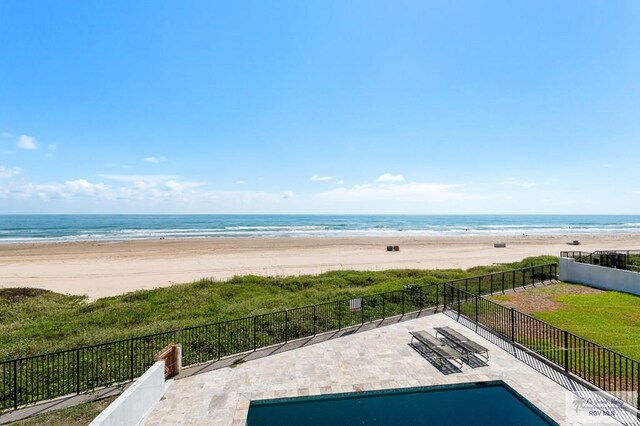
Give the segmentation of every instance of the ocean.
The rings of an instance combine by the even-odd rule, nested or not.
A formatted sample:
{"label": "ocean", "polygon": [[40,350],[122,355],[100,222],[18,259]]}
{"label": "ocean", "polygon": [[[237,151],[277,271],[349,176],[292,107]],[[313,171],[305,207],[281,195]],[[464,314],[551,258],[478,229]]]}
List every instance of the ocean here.
{"label": "ocean", "polygon": [[282,237],[397,236],[456,236],[511,235],[606,234],[640,233],[640,215],[407,215],[0,215],[0,243],[14,243],[105,240],[122,240],[172,238]]}

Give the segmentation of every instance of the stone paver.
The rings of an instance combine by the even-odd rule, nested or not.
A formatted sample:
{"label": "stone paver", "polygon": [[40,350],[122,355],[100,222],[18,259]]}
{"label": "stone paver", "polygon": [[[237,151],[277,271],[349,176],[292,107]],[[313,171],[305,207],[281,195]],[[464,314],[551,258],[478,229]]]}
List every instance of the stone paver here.
{"label": "stone paver", "polygon": [[[503,341],[496,341],[504,350],[444,314],[436,314],[335,339],[201,374],[174,381],[147,420],[146,426],[167,425],[244,425],[251,400],[397,388],[495,380],[502,380],[559,423],[566,424],[565,413],[566,387],[579,386],[570,380],[534,359],[516,351]],[[472,368],[466,363],[460,372],[443,374],[410,345],[409,331],[423,329],[435,334],[433,327],[449,326],[490,349],[489,365]],[[545,375],[526,364],[536,365]]]}

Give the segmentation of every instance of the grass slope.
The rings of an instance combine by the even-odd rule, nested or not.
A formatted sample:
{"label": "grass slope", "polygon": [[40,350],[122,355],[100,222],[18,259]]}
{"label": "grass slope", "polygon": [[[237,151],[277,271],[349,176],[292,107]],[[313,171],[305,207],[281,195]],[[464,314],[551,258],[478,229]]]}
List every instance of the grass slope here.
{"label": "grass slope", "polygon": [[[523,299],[516,301],[517,295],[495,296],[495,300],[531,314],[535,317],[572,332],[582,337],[626,355],[634,359],[640,360],[640,297],[624,293],[608,291],[591,291],[583,286],[572,284],[561,283],[541,288],[529,289],[526,293],[526,298],[531,300],[537,299],[534,305]],[[542,299],[548,299],[547,303]]]}
{"label": "grass slope", "polygon": [[395,270],[368,272],[362,271],[332,271],[315,276],[275,277],[241,276],[225,282],[219,282],[206,279],[193,283],[130,293],[119,296],[104,298],[88,303],[85,297],[59,294],[37,289],[0,289],[0,360],[46,352],[191,326],[335,300],[401,289],[406,285],[419,285],[439,283],[456,279],[542,264],[557,262],[556,256],[541,256],[499,266],[483,266],[462,270]]}
{"label": "grass slope", "polygon": [[61,425],[70,426],[86,426],[106,408],[116,397],[107,398],[82,404],[72,407],[48,413],[24,420],[11,423],[10,426],[57,426]]}

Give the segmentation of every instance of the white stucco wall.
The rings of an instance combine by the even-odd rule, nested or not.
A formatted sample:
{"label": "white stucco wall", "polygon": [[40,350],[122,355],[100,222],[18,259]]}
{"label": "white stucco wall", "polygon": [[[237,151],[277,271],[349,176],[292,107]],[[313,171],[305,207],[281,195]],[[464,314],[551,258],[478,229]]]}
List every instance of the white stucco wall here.
{"label": "white stucco wall", "polygon": [[610,290],[631,293],[631,294],[640,295],[640,273],[633,272],[577,262],[571,258],[560,258],[560,267],[559,276],[560,280],[570,282],[587,285],[593,287],[605,290]]}
{"label": "white stucco wall", "polygon": [[158,361],[139,378],[124,392],[89,424],[92,426],[133,426],[141,424],[144,419],[152,410],[165,392],[164,361]]}

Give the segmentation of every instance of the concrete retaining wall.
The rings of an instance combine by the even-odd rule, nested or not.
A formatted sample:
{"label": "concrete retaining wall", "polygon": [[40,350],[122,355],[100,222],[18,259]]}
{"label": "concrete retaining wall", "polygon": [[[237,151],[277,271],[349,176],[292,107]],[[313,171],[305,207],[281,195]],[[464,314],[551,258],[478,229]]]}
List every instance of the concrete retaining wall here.
{"label": "concrete retaining wall", "polygon": [[617,291],[640,295],[640,273],[588,264],[577,262],[571,258],[560,258],[560,266],[559,277],[561,281],[577,283],[605,290]]}
{"label": "concrete retaining wall", "polygon": [[155,406],[165,392],[164,361],[157,362],[149,369],[99,415],[90,423],[90,426],[118,426],[139,425]]}

